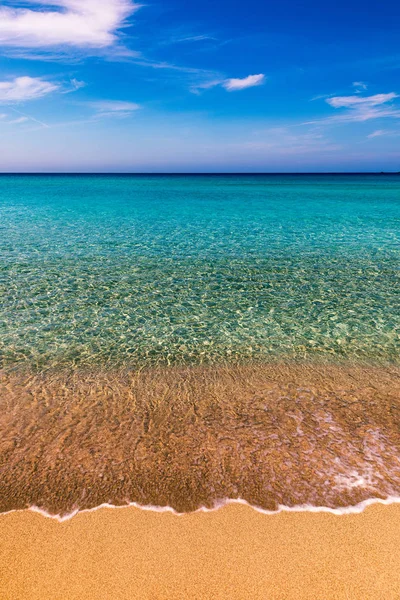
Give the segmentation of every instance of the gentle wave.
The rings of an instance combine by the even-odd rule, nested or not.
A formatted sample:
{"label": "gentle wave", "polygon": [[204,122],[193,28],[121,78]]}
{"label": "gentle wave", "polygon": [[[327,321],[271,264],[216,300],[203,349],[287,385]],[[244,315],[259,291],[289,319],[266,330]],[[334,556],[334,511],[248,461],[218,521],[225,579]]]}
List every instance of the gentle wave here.
{"label": "gentle wave", "polygon": [[149,505],[145,506],[134,502],[121,506],[114,505],[106,503],[90,509],[77,509],[71,513],[66,515],[54,515],[34,506],[21,510],[12,510],[5,513],[0,513],[0,517],[16,513],[33,512],[49,519],[55,520],[60,523],[64,523],[69,521],[80,514],[89,514],[105,509],[124,509],[133,508],[147,512],[153,512],[161,514],[168,513],[178,517],[186,516],[189,514],[212,513],[232,505],[241,505],[246,506],[259,513],[270,516],[288,512],[295,513],[314,513],[318,514],[323,513],[341,516],[362,514],[368,507],[375,505],[381,505],[388,506],[396,504],[400,504],[400,496],[398,497],[390,497],[386,499],[374,498],[369,499],[352,506],[337,508],[323,507],[325,506],[301,505],[292,507],[281,505],[276,511],[271,511],[252,505],[246,501],[241,499],[227,499],[216,503],[213,508],[201,507],[191,513],[181,513],[168,506],[164,507],[154,506]]}

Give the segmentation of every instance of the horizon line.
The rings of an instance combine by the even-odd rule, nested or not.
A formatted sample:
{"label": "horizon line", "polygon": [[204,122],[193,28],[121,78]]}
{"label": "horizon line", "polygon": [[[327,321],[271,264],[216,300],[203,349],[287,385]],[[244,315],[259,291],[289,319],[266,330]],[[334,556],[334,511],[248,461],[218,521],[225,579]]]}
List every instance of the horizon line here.
{"label": "horizon line", "polygon": [[291,172],[287,171],[281,172],[251,172],[253,171],[243,172],[224,171],[218,172],[187,172],[183,171],[169,172],[145,171],[141,172],[123,171],[119,172],[107,171],[102,172],[96,171],[64,171],[31,171],[0,171],[0,177],[3,176],[275,176],[294,175],[298,176],[317,175],[400,175],[400,171],[307,171]]}

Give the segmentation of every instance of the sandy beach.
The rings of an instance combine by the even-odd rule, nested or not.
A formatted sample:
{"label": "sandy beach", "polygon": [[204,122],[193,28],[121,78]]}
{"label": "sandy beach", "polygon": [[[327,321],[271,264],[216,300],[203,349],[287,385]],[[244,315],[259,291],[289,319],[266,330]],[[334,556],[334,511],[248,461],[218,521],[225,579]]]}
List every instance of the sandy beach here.
{"label": "sandy beach", "polygon": [[359,515],[336,516],[331,514],[295,513],[263,515],[246,506],[232,505],[212,513],[198,513],[181,517],[144,511],[134,508],[106,509],[80,514],[67,522],[61,523],[31,512],[18,512],[0,517],[1,538],[0,547],[0,596],[2,600],[249,600],[397,600],[400,596],[400,505],[384,506],[375,504]]}

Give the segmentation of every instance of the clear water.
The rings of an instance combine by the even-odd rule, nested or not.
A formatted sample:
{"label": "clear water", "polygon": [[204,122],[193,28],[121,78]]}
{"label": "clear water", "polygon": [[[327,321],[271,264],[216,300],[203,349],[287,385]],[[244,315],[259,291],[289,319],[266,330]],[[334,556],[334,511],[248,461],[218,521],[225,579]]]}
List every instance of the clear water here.
{"label": "clear water", "polygon": [[0,359],[3,366],[21,364],[40,368],[50,365],[134,365],[262,360],[276,357],[398,360],[400,347],[400,176],[0,176]]}

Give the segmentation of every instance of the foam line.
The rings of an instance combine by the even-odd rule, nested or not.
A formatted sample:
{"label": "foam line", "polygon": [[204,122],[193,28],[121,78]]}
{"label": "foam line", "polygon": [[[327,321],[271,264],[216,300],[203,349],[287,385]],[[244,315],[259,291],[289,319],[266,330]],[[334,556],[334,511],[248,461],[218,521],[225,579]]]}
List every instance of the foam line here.
{"label": "foam line", "polygon": [[242,499],[229,499],[216,502],[213,508],[202,507],[190,513],[180,513],[171,507],[167,506],[163,507],[150,505],[144,506],[134,502],[119,506],[105,503],[91,509],[77,509],[67,515],[53,515],[35,506],[30,507],[22,510],[12,510],[4,513],[0,513],[0,517],[19,512],[33,512],[50,519],[55,520],[60,523],[64,523],[72,519],[79,514],[89,513],[93,513],[103,509],[121,509],[134,508],[145,511],[160,513],[169,513],[179,517],[191,514],[215,512],[227,506],[238,504],[246,506],[264,515],[275,515],[286,512],[294,512],[325,513],[340,516],[360,514],[367,508],[372,505],[379,504],[387,506],[395,504],[400,504],[400,497],[392,496],[385,499],[375,498],[368,499],[356,505],[347,507],[333,508],[321,506],[305,505],[300,505],[291,507],[282,505],[275,511],[269,511],[253,505]]}

